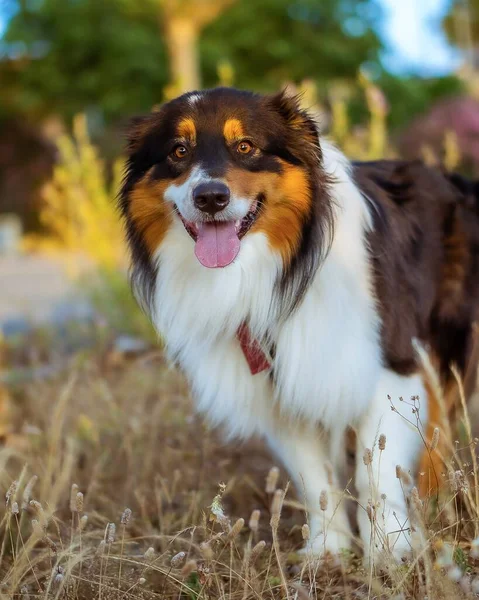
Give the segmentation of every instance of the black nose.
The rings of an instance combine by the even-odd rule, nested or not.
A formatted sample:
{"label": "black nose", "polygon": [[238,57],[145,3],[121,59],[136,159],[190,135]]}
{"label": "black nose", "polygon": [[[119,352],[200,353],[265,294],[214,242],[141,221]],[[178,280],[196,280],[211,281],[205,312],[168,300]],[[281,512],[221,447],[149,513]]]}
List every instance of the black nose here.
{"label": "black nose", "polygon": [[229,204],[230,196],[230,190],[225,184],[219,181],[211,181],[209,182],[201,183],[193,190],[193,200],[194,204],[198,209],[211,215],[213,215],[222,210]]}

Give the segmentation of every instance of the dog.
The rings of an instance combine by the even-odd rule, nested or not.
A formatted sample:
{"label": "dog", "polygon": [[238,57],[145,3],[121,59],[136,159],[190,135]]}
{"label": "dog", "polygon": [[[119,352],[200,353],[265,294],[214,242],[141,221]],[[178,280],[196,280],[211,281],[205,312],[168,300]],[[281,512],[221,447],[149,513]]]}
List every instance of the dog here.
{"label": "dog", "polygon": [[[221,425],[230,437],[262,436],[289,472],[306,507],[311,532],[307,552],[336,554],[351,546],[351,532],[338,478],[344,454],[344,432],[355,429],[358,456],[355,472],[358,507],[357,519],[366,562],[387,552],[399,560],[411,549],[404,484],[397,476],[397,464],[405,474],[414,471],[424,446],[417,428],[426,427],[431,409],[417,348],[421,347],[437,360],[444,383],[450,380],[451,362],[464,374],[470,356],[479,300],[479,204],[473,182],[418,163],[398,160],[352,163],[319,133],[317,124],[295,98],[286,94],[262,95],[227,87],[185,94],[163,105],[158,111],[132,120],[127,136],[127,165],[119,201],[132,258],[132,285],[137,298],[163,339],[167,355],[188,378],[199,411],[214,425]],[[329,495],[327,510],[319,511],[319,496],[325,490]]]}

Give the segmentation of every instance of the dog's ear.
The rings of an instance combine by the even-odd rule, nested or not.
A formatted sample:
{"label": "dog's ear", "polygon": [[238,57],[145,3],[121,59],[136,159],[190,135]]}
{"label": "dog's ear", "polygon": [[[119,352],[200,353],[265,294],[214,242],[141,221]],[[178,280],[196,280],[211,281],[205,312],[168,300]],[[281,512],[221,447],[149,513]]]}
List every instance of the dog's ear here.
{"label": "dog's ear", "polygon": [[126,147],[127,153],[130,155],[134,153],[139,147],[151,129],[153,122],[153,117],[152,113],[147,115],[137,116],[131,118],[125,127]]}
{"label": "dog's ear", "polygon": [[301,132],[310,142],[319,147],[319,136],[317,124],[308,112],[301,108],[301,95],[291,95],[285,89],[280,92],[266,98],[270,108],[280,115],[289,128],[297,132]]}

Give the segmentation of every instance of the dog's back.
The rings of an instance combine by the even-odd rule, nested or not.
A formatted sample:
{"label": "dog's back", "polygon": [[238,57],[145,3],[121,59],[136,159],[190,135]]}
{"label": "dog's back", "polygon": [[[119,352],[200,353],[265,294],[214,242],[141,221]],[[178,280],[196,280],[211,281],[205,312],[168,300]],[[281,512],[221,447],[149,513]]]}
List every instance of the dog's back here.
{"label": "dog's back", "polygon": [[375,281],[382,314],[386,356],[392,367],[407,373],[414,363],[410,340],[414,336],[429,345],[437,360],[444,382],[450,377],[450,365],[454,364],[464,374],[471,353],[473,324],[479,315],[479,184],[456,174],[447,174],[418,162],[392,161],[379,161],[368,163],[356,163],[354,172],[357,183],[371,204],[375,228],[369,237],[375,271]]}

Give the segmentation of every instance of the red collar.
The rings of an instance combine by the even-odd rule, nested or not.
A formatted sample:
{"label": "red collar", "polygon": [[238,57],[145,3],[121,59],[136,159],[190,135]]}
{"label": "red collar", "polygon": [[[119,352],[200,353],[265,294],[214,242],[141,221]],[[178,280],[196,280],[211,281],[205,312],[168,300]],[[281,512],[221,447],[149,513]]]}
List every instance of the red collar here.
{"label": "red collar", "polygon": [[262,372],[271,368],[271,362],[261,347],[260,343],[256,339],[252,338],[248,327],[246,324],[242,324],[237,332],[237,337],[240,343],[243,353],[251,371],[252,375]]}

